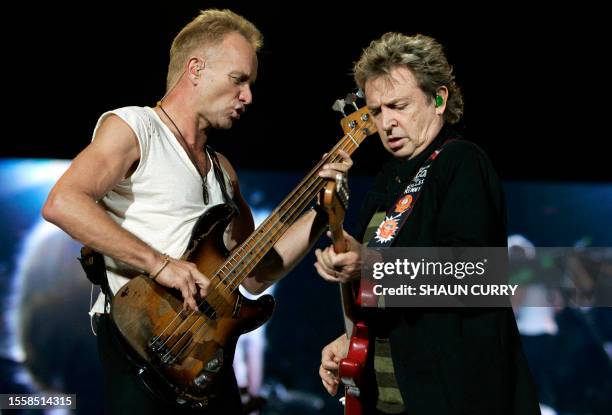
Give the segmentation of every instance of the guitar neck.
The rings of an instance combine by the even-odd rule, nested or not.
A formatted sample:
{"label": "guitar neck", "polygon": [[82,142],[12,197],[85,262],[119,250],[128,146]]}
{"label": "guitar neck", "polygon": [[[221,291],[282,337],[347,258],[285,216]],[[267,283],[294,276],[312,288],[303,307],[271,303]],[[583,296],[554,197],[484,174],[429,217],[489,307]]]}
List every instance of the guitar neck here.
{"label": "guitar neck", "polygon": [[236,289],[252,271],[293,223],[297,220],[303,211],[323,188],[327,179],[319,177],[318,173],[323,165],[340,161],[342,158],[338,152],[342,150],[351,155],[375,128],[371,121],[367,121],[363,127],[347,133],[332,149],[305,177],[297,186],[280,204],[271,214],[242,244],[231,253],[223,265],[217,271],[216,275],[231,290]]}
{"label": "guitar neck", "polygon": [[335,253],[343,253],[348,250],[348,246],[343,234],[343,227],[341,223],[332,225],[330,222],[330,229],[332,236],[332,241]]}

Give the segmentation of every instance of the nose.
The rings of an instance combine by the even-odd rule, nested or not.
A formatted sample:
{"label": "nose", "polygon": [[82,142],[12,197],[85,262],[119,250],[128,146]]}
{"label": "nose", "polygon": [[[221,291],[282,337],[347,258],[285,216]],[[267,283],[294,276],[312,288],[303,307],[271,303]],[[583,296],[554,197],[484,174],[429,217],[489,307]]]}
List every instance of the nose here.
{"label": "nose", "polygon": [[381,109],[381,123],[382,129],[389,133],[393,128],[393,127],[397,126],[397,121],[395,116],[393,112],[383,107]]}
{"label": "nose", "polygon": [[242,102],[245,106],[251,104],[253,98],[251,89],[249,84],[245,83],[244,87],[242,88],[241,89],[239,97],[240,102]]}

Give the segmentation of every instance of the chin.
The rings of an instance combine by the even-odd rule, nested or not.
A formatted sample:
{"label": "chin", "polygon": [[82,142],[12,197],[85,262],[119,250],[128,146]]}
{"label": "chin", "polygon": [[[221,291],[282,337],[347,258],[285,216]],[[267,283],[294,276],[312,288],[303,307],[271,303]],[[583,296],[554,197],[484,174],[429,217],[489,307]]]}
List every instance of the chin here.
{"label": "chin", "polygon": [[215,128],[220,129],[230,129],[233,125],[233,120],[231,119],[227,119],[229,120],[224,120],[216,124]]}
{"label": "chin", "polygon": [[411,157],[414,152],[414,149],[408,148],[407,149],[404,145],[401,149],[394,150],[388,147],[385,147],[388,152],[393,156],[396,158],[402,159],[406,159]]}

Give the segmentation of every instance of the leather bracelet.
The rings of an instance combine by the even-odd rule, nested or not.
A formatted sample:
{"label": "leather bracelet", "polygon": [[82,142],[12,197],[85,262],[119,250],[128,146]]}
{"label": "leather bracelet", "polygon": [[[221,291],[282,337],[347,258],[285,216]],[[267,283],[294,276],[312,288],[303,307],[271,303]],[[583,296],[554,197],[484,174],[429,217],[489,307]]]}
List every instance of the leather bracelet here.
{"label": "leather bracelet", "polygon": [[167,266],[171,259],[170,256],[164,253],[163,255],[164,259],[164,262],[158,270],[153,274],[149,274],[149,278],[153,279],[151,280],[156,280],[156,279],[163,269]]}

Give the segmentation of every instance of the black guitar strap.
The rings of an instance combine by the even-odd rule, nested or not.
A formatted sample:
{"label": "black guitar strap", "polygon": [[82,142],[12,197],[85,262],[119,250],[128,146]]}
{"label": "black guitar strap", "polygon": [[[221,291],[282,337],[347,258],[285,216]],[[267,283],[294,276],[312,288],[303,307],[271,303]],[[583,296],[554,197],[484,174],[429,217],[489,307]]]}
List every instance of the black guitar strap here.
{"label": "black guitar strap", "polygon": [[399,232],[410,215],[421,193],[430,168],[434,161],[447,144],[454,139],[449,139],[443,143],[441,147],[437,149],[433,152],[419,169],[395,203],[389,208],[382,222],[380,223],[368,244],[368,247],[381,248],[391,246]]}
{"label": "black guitar strap", "polygon": [[212,161],[215,177],[220,186],[221,190],[225,203],[235,206],[233,199],[229,196],[224,175],[218,159],[217,153],[213,150],[211,146],[207,145],[206,148],[207,153],[210,155]]}

